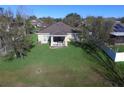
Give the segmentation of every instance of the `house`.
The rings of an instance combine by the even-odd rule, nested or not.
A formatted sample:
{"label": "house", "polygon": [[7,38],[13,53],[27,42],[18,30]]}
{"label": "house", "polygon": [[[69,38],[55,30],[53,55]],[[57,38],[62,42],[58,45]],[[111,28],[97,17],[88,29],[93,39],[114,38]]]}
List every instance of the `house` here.
{"label": "house", "polygon": [[110,38],[112,42],[113,45],[124,45],[124,32],[111,32],[110,34]]}
{"label": "house", "polygon": [[31,24],[34,26],[37,26],[37,20],[31,20]]}
{"label": "house", "polygon": [[113,32],[110,33],[110,39],[113,45],[124,45],[124,25],[120,24],[122,23],[118,23],[116,24],[115,24],[113,28]]}
{"label": "house", "polygon": [[124,63],[124,53],[123,48],[120,52],[119,49],[120,51],[120,45],[124,45],[124,25],[121,23],[120,22],[116,23],[113,27],[113,32],[110,33],[110,38],[111,42],[110,40],[111,44],[108,48],[108,46],[102,46],[102,48],[105,52],[112,60],[116,62],[120,62],[123,61]]}
{"label": "house", "polygon": [[31,20],[31,24],[35,27],[38,27],[45,28],[49,26],[49,24],[47,24],[44,22],[40,20]]}
{"label": "house", "polygon": [[38,33],[37,32],[38,36],[38,42],[40,42],[42,44],[48,44],[49,42],[50,46],[68,46],[68,42],[71,40],[79,40],[78,35],[78,33],[81,31],[78,31],[72,27],[71,27],[67,25],[62,22],[58,22],[54,24],[53,24],[50,26],[42,30]]}

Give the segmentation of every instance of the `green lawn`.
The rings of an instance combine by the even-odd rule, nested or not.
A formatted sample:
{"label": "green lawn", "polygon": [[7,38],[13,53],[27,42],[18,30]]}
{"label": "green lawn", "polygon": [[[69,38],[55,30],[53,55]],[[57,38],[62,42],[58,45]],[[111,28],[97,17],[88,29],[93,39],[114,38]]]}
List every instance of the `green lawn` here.
{"label": "green lawn", "polygon": [[96,60],[92,58],[84,52],[81,48],[70,45],[69,47],[56,49],[50,49],[48,45],[39,45],[37,44],[28,54],[24,59],[16,59],[12,61],[6,61],[6,62],[1,59],[0,62],[0,86],[109,86],[109,84],[98,74],[92,69],[93,67],[97,68],[98,67],[95,61]]}
{"label": "green lawn", "polygon": [[124,45],[115,45],[111,47],[114,51],[119,52],[124,52]]}

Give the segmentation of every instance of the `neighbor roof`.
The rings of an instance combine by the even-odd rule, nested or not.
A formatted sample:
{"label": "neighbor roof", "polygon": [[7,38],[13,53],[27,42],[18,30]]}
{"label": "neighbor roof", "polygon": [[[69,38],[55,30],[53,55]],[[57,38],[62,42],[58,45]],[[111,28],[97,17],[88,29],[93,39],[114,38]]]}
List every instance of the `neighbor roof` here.
{"label": "neighbor roof", "polygon": [[112,32],[109,34],[116,36],[124,36],[124,32]]}
{"label": "neighbor roof", "polygon": [[113,27],[114,32],[124,32],[124,25],[121,23],[116,23]]}
{"label": "neighbor roof", "polygon": [[53,35],[66,35],[68,33],[72,33],[73,29],[74,28],[67,25],[62,22],[58,22],[50,26],[45,29],[42,30],[38,33],[49,33]]}

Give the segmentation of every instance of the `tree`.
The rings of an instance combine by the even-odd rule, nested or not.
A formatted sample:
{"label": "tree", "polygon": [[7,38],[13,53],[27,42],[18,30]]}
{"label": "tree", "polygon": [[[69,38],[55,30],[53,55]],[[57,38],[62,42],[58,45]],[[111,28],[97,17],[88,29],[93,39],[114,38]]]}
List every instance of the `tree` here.
{"label": "tree", "polygon": [[2,47],[3,48],[6,55],[9,56],[14,57],[15,55],[18,59],[18,57],[22,57],[26,55],[29,50],[31,49],[32,45],[32,40],[31,42],[29,35],[31,34],[27,33],[28,26],[26,22],[27,18],[26,20],[25,14],[24,16],[20,11],[17,11],[16,16],[14,19],[13,13],[9,10],[3,10],[5,11],[1,12],[0,17],[0,39]]}
{"label": "tree", "polygon": [[63,21],[67,24],[73,27],[78,27],[81,23],[82,22],[81,17],[79,14],[75,13],[71,13],[69,14],[65,17]]}
{"label": "tree", "polygon": [[32,17],[31,15],[29,19],[32,20],[36,20],[37,18],[37,17],[33,15]]}
{"label": "tree", "polygon": [[95,60],[96,58],[96,61],[99,67],[96,68],[96,66],[91,68],[95,71],[104,78],[106,78],[104,79],[113,86],[117,86],[122,87],[124,86],[124,75],[123,70],[120,69],[119,65],[112,60],[112,59],[107,56],[103,50],[101,50],[101,48],[97,46],[97,44],[93,42],[89,42],[89,43],[83,45],[83,50],[87,52],[86,53],[90,54],[88,55],[94,58]]}
{"label": "tree", "polygon": [[0,15],[3,14],[4,8],[1,8],[0,6]]}
{"label": "tree", "polygon": [[55,22],[54,18],[50,17],[43,17],[42,19],[41,17],[41,22],[42,20],[45,24],[50,25],[54,23],[55,23]]}
{"label": "tree", "polygon": [[59,22],[62,21],[62,18],[55,18],[55,20],[54,18],[55,22]]}
{"label": "tree", "polygon": [[124,23],[124,17],[122,17],[119,19],[121,23]]}
{"label": "tree", "polygon": [[[84,26],[84,30],[85,34],[83,33],[84,38],[83,36],[82,46],[84,50],[85,51],[91,56],[96,59],[100,67],[101,68],[95,68],[97,67],[93,68],[93,69],[101,75],[108,81],[110,82],[112,86],[120,86],[120,87],[124,86],[124,77],[123,72],[117,64],[110,58],[109,58],[101,48],[102,45],[103,47],[103,44],[107,42],[108,38],[108,36],[111,30],[112,30],[112,26],[114,22],[111,20],[105,20],[105,19],[101,17],[98,17],[93,19],[95,21],[93,21],[89,24]],[[91,26],[90,28],[92,28],[89,30],[92,30],[92,34],[89,34],[88,31],[89,31],[88,27]]]}
{"label": "tree", "polygon": [[85,21],[86,26],[85,24],[83,28],[84,30],[84,32],[92,32],[92,35],[90,35],[90,38],[92,38],[92,40],[97,41],[98,43],[98,41],[102,43],[108,43],[109,37],[110,32],[112,31],[112,26],[113,28],[114,21],[110,20],[105,20],[104,18],[100,17],[87,17]]}
{"label": "tree", "polygon": [[2,42],[0,42],[2,46],[1,48],[4,50],[0,52],[2,52],[2,54],[7,54],[9,50],[10,52],[11,48],[11,46],[10,48],[11,44],[11,41],[10,34],[9,30],[11,29],[10,26],[13,20],[13,13],[9,10],[5,10],[2,8],[1,7],[0,18],[0,41]]}
{"label": "tree", "polygon": [[27,26],[29,26],[26,21],[27,21],[24,15],[19,12],[17,12],[15,20],[12,27],[12,35],[11,33],[12,37],[12,43],[13,51],[17,58],[20,57],[22,57],[26,55],[29,50],[30,52],[30,50],[32,46],[32,41],[30,40],[29,33],[27,32],[29,29],[29,27]]}
{"label": "tree", "polygon": [[29,18],[25,20],[26,24],[25,23],[26,32],[27,34],[31,34],[34,33],[35,29],[35,28],[31,23],[31,22],[30,18]]}

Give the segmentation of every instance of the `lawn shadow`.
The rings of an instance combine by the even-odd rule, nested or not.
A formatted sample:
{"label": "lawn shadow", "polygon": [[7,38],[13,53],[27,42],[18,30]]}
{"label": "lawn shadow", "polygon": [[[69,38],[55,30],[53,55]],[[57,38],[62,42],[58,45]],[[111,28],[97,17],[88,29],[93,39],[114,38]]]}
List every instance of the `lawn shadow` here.
{"label": "lawn shadow", "polygon": [[70,43],[76,47],[81,47],[83,50],[84,51],[90,56],[97,61],[95,62],[97,63],[99,68],[98,68],[95,66],[90,66],[91,69],[97,73],[102,77],[108,82],[109,82],[110,86],[120,86],[120,87],[124,86],[124,74],[120,69],[117,64],[117,63],[114,62],[104,51],[105,50],[103,50],[98,46],[92,43],[93,42],[89,43],[81,44],[77,42],[72,42]]}
{"label": "lawn shadow", "polygon": [[70,44],[68,45],[72,45],[76,47],[80,47],[81,49],[81,43],[76,41],[72,41],[68,43]]}

